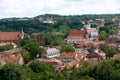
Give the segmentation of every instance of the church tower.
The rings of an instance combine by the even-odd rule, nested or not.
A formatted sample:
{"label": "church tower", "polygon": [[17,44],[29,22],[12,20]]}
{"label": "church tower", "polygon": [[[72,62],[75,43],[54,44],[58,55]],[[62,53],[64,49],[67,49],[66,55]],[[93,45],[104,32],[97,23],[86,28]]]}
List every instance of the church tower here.
{"label": "church tower", "polygon": [[24,37],[24,32],[22,28],[21,30],[21,39],[25,38]]}
{"label": "church tower", "polygon": [[86,30],[91,29],[91,27],[90,22],[86,21],[85,24],[85,29],[88,29]]}

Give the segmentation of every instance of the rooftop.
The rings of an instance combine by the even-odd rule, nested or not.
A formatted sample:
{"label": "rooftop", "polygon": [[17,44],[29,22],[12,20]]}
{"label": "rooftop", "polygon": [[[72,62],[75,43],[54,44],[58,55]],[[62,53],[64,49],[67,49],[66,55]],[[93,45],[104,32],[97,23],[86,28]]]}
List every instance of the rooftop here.
{"label": "rooftop", "polygon": [[70,31],[70,32],[67,38],[86,38],[87,31],[85,30],[74,30]]}
{"label": "rooftop", "polygon": [[77,53],[75,52],[62,52],[60,55],[61,58],[75,58],[75,57]]}
{"label": "rooftop", "polygon": [[21,33],[19,32],[0,32],[0,40],[17,40],[21,38]]}

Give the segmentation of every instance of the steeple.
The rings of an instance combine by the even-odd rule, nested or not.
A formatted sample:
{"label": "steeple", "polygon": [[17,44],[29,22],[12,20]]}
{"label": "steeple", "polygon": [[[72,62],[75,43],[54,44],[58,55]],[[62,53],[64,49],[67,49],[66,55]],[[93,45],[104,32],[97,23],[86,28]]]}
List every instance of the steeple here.
{"label": "steeple", "polygon": [[85,27],[86,29],[90,29],[91,27],[90,22],[88,21],[85,22]]}
{"label": "steeple", "polygon": [[25,38],[24,37],[24,32],[22,28],[21,30],[21,39]]}

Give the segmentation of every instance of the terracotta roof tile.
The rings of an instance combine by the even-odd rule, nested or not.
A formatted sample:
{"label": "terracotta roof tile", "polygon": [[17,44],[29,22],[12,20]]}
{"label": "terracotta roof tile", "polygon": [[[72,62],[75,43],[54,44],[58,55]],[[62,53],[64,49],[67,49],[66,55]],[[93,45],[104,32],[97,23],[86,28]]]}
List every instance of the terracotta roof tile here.
{"label": "terracotta roof tile", "polygon": [[0,32],[0,40],[17,40],[21,38],[21,33],[19,32]]}
{"label": "terracotta roof tile", "polygon": [[75,52],[62,52],[60,55],[61,58],[75,58],[75,57],[77,53]]}
{"label": "terracotta roof tile", "polygon": [[85,30],[74,30],[70,31],[70,32],[67,38],[86,38],[86,35],[87,31]]}

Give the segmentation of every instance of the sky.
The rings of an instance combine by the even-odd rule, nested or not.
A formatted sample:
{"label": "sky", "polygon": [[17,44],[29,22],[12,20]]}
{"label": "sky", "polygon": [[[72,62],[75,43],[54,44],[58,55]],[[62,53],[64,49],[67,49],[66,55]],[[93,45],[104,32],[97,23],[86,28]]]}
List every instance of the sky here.
{"label": "sky", "polygon": [[17,17],[34,17],[38,15],[45,14],[52,14],[69,15],[74,15],[91,14],[109,14],[120,13],[120,0],[0,0],[0,18],[4,18]]}

